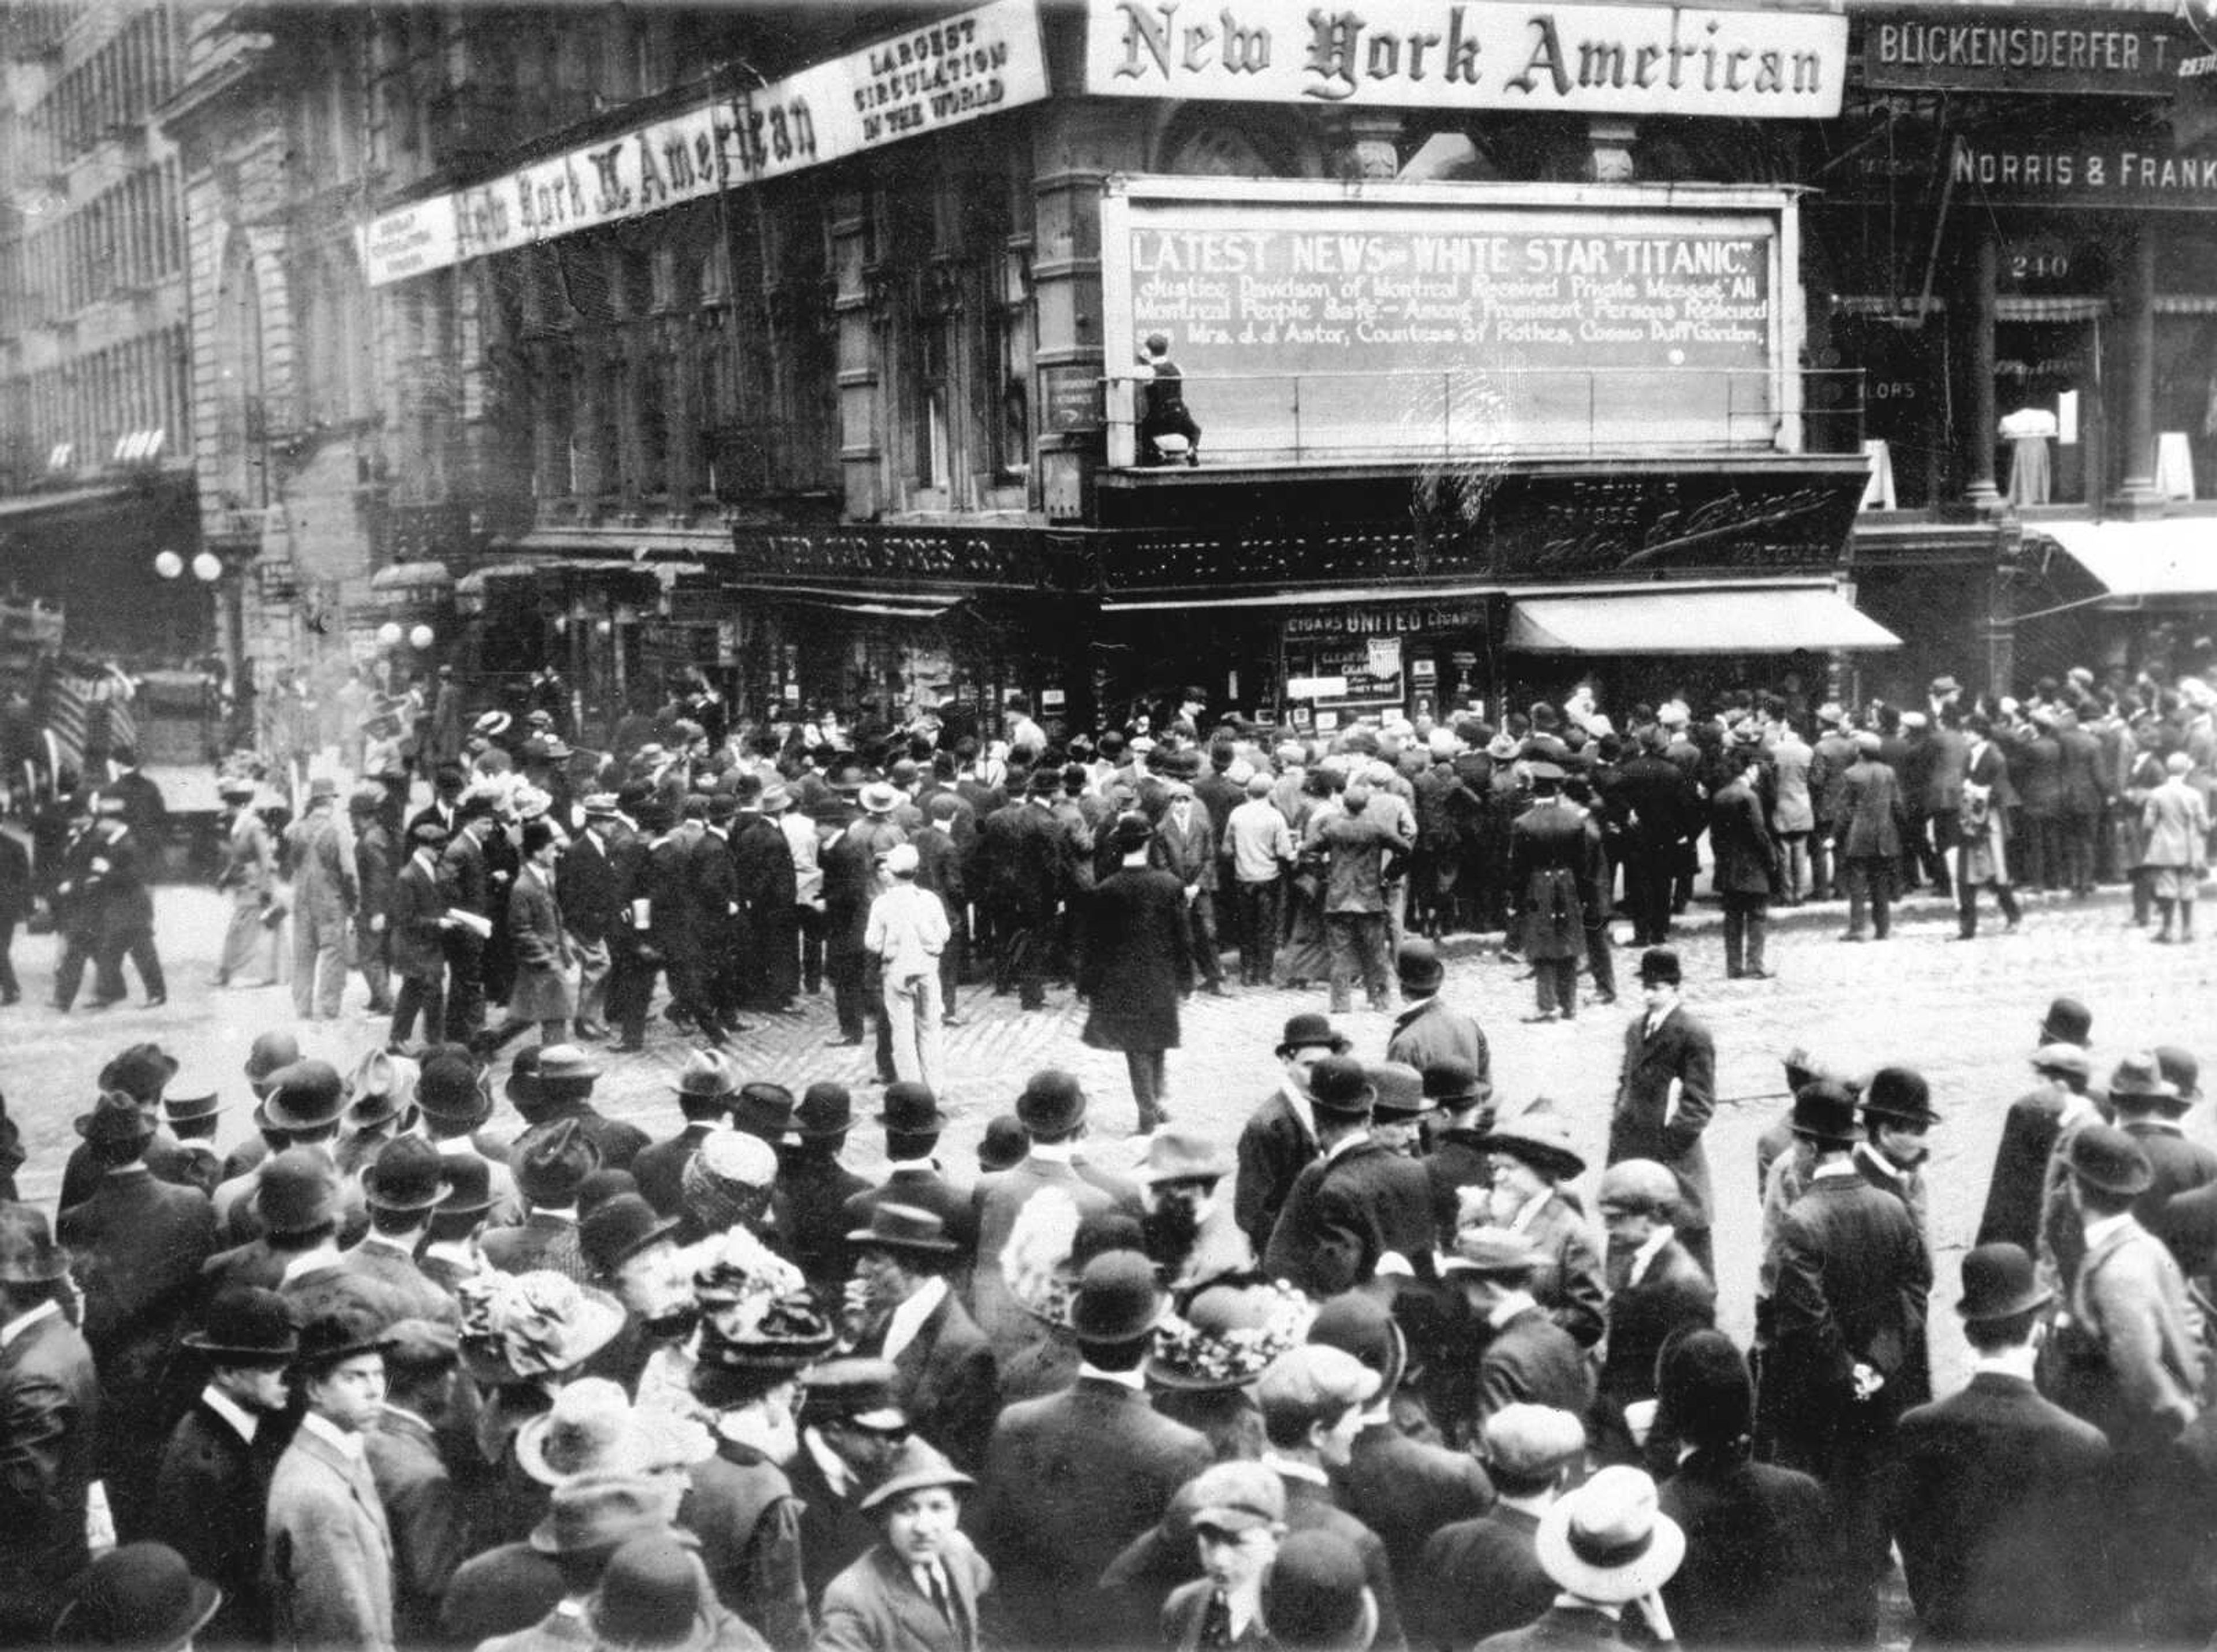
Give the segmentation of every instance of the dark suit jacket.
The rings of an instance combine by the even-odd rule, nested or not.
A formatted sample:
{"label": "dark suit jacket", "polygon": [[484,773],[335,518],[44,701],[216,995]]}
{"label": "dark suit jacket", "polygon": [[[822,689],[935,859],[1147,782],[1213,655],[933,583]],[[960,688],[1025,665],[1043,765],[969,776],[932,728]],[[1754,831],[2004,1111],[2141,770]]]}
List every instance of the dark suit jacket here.
{"label": "dark suit jacket", "polygon": [[1257,1107],[1243,1126],[1238,1142],[1234,1210],[1236,1221],[1259,1256],[1266,1251],[1279,1214],[1302,1171],[1318,1159],[1320,1151],[1314,1137],[1281,1087]]}
{"label": "dark suit jacket", "polygon": [[682,1204],[682,1178],[686,1166],[697,1153],[700,1142],[716,1125],[716,1121],[688,1122],[676,1135],[639,1149],[630,1166],[639,1193],[664,1218],[677,1215]]}
{"label": "dark suit jacket", "polygon": [[2177,1125],[2159,1120],[2134,1120],[2119,1126],[2133,1137],[2149,1159],[2154,1172],[2154,1180],[2134,1202],[2133,1215],[2152,1231],[2159,1230],[2165,1209],[2176,1197],[2217,1183],[2217,1152],[2187,1137]]}
{"label": "dark suit jacket", "polygon": [[818,1292],[836,1297],[850,1269],[844,1209],[848,1199],[868,1188],[868,1180],[826,1154],[811,1148],[788,1148],[779,1151],[780,1167],[773,1189],[773,1222],[782,1248]]}
{"label": "dark suit jacket", "polygon": [[720,1600],[756,1628],[777,1652],[798,1652],[808,1644],[809,1626],[800,1544],[800,1507],[784,1474],[760,1453],[728,1441],[719,1441],[716,1455],[692,1468],[692,1483],[681,1506],[678,1524],[700,1538],[701,1559]]}
{"label": "dark suit jacket", "polygon": [[433,1434],[421,1420],[387,1411],[364,1437],[365,1452],[392,1538],[396,1631],[402,1645],[421,1645],[435,1641],[440,1606],[460,1566],[470,1556],[472,1546],[461,1502]]}
{"label": "dark suit jacket", "polygon": [[1609,1420],[1619,1419],[1627,1402],[1654,1396],[1656,1358],[1664,1340],[1681,1327],[1707,1327],[1714,1323],[1716,1292],[1713,1283],[1675,1238],[1663,1247],[1637,1284],[1621,1284],[1609,1299],[1606,1349],[1598,1384],[1599,1404]]}
{"label": "dark suit jacket", "polygon": [[[1682,1197],[1678,1227],[1686,1232],[1708,1228],[1712,1196],[1709,1172],[1701,1137],[1714,1106],[1714,1046],[1707,1026],[1680,1005],[1669,1012],[1652,1038],[1646,1036],[1646,1014],[1633,1018],[1626,1029],[1625,1052],[1606,1156],[1609,1165],[1635,1158],[1653,1160],[1671,1169],[1680,1180]],[[1670,1088],[1674,1078],[1681,1082],[1678,1110],[1666,1124]]]}
{"label": "dark suit jacket", "polygon": [[1901,826],[1905,816],[1899,784],[1891,767],[1868,756],[1858,760],[1845,774],[1840,798],[1840,812],[1833,825],[1835,845],[1844,859],[1899,859],[1901,847]]}
{"label": "dark suit jacket", "polygon": [[224,1606],[200,1638],[206,1644],[266,1642],[269,1629],[261,1570],[264,1543],[264,1507],[277,1420],[264,1420],[250,1445],[206,1402],[196,1400],[170,1434],[160,1460],[152,1511],[155,1525],[146,1535],[179,1551],[195,1574],[225,1590]]}
{"label": "dark suit jacket", "polygon": [[1427,1265],[1434,1238],[1430,1181],[1421,1163],[1366,1140],[1302,1171],[1281,1213],[1264,1253],[1263,1271],[1321,1300],[1372,1278],[1381,1254],[1397,1252],[1420,1267]]}
{"label": "dark suit jacket", "polygon": [[1534,1307],[1516,1315],[1491,1333],[1477,1364],[1474,1385],[1475,1408],[1470,1416],[1469,1437],[1475,1438],[1485,1418],[1510,1403],[1532,1403],[1584,1416],[1593,1398],[1593,1376],[1584,1349],[1543,1310]]}
{"label": "dark suit jacket", "polygon": [[1367,1583],[1374,1597],[1378,1612],[1378,1626],[1371,1646],[1381,1652],[1394,1652],[1407,1646],[1392,1567],[1382,1540],[1368,1525],[1338,1504],[1331,1490],[1307,1480],[1281,1474],[1287,1504],[1286,1522],[1288,1535],[1320,1531],[1340,1539],[1362,1559]]}
{"label": "dark suit jacket", "polygon": [[1423,1547],[1411,1609],[1411,1644],[1444,1652],[1461,1652],[1485,1637],[1528,1624],[1547,1608],[1559,1589],[1540,1566],[1534,1548],[1539,1518],[1518,1507],[1499,1507],[1484,1516],[1455,1522],[1436,1532]]}
{"label": "dark suit jacket", "polygon": [[1980,1371],[1963,1390],[1905,1414],[1898,1428],[1899,1463],[1889,1500],[1892,1522],[1921,1627],[1919,1644],[1998,1645],[2077,1643],[2095,1638],[2108,1624],[2101,1584],[2110,1570],[2103,1546],[2109,1527],[2098,1508],[2110,1449],[2101,1432],[2040,1395],[2028,1381]]}
{"label": "dark suit jacket", "polygon": [[1335,1477],[1343,1506],[1380,1537],[1393,1569],[1399,1596],[1406,1602],[1417,1593],[1422,1575],[1418,1562],[1428,1540],[1445,1525],[1482,1514],[1493,1504],[1495,1488],[1474,1457],[1411,1438],[1389,1420],[1366,1425],[1353,1442],[1349,1463]]}
{"label": "dark suit jacket", "polygon": [[993,1583],[993,1572],[966,1537],[954,1533],[942,1560],[950,1586],[956,1623],[951,1624],[922,1591],[908,1565],[880,1542],[836,1576],[824,1591],[812,1652],[978,1652],[979,1600]]}
{"label": "dark suit jacket", "polygon": [[974,893],[1021,927],[1044,922],[1055,910],[1062,886],[1060,832],[1049,811],[1029,801],[1016,801],[993,811],[982,823],[978,852],[979,880]]}
{"label": "dark suit jacket", "polygon": [[385,1288],[404,1309],[401,1318],[419,1318],[451,1324],[459,1324],[459,1306],[455,1298],[426,1275],[412,1257],[391,1245],[366,1241],[343,1253],[342,1271]]}
{"label": "dark suit jacket", "polygon": [[552,1557],[535,1551],[524,1541],[507,1543],[470,1557],[458,1568],[440,1606],[439,1622],[442,1640],[454,1647],[473,1647],[490,1638],[522,1630],[538,1622],[563,1599],[565,1592],[560,1571]]}
{"label": "dark suit jacket", "polygon": [[1479,1129],[1448,1129],[1435,1139],[1430,1151],[1422,1161],[1433,1188],[1433,1215],[1442,1250],[1450,1249],[1458,1222],[1461,1189],[1467,1188],[1487,1189],[1491,1185],[1491,1155],[1482,1144],[1485,1137]]}
{"label": "dark suit jacket", "polygon": [[999,1258],[1020,1212],[1033,1197],[1049,1185],[1066,1192],[1077,1206],[1081,1222],[1121,1206],[1135,1219],[1139,1213],[1137,1191],[1113,1191],[1072,1164],[1028,1157],[977,1191],[976,1263],[969,1304],[976,1321],[991,1342],[1005,1379],[1011,1358],[1047,1337],[1047,1329],[1040,1320],[1017,1304],[1000,1271]]}
{"label": "dark suit jacket", "polygon": [[1171,873],[1184,885],[1213,891],[1217,886],[1217,829],[1207,809],[1196,801],[1189,807],[1184,828],[1181,829],[1176,822],[1175,808],[1166,811],[1158,824],[1150,854],[1150,863]]}
{"label": "dark suit jacket", "polygon": [[793,1494],[802,1507],[800,1531],[804,1585],[812,1607],[832,1579],[859,1558],[880,1538],[883,1530],[874,1513],[864,1513],[855,1506],[866,1488],[857,1483],[844,1497],[832,1488],[805,1441],[784,1469]]}
{"label": "dark suit jacket", "polygon": [[449,904],[436,876],[412,857],[395,875],[388,919],[390,965],[402,977],[439,981],[444,970],[443,932],[438,923]]}
{"label": "dark suit jacket", "polygon": [[[1780,1443],[1780,1461],[1825,1476],[1836,1469],[1840,1451],[1862,1450],[1872,1436],[1870,1419],[1898,1415],[1930,1397],[1925,1320],[1932,1276],[1930,1260],[1903,1201],[1856,1176],[1816,1179],[1781,1222],[1772,1346],[1763,1398]],[[1885,1377],[1885,1385],[1868,1401],[1853,1399],[1852,1367],[1860,1360]]]}
{"label": "dark suit jacket", "polygon": [[2049,1160],[2060,1133],[2064,1104],[2060,1092],[2045,1086],[2011,1104],[2004,1121],[1975,1242],[1980,1245],[2004,1241],[2015,1243],[2032,1253],[2037,1253]]}
{"label": "dark suit jacket", "polygon": [[999,1575],[1012,1644],[1029,1647],[1113,1648],[1142,1643],[1152,1625],[1126,1622],[1096,1585],[1102,1571],[1124,1547],[1158,1520],[1176,1488],[1208,1465],[1212,1454],[1205,1437],[1152,1411],[1143,1393],[1083,1376],[1068,1389],[1006,1408],[994,1426],[987,1451],[982,1508],[976,1527],[979,1540]]}
{"label": "dark suit jacket", "polygon": [[[924,1321],[918,1333],[894,1358],[897,1392],[914,1432],[944,1451],[956,1465],[975,1474],[982,1466],[997,1408],[997,1364],[991,1346],[950,1289]],[[882,1327],[861,1340],[855,1352],[861,1357],[879,1357],[885,1344]]]}
{"label": "dark suit jacket", "polygon": [[1478,1643],[1478,1652],[1628,1652],[1627,1644],[1619,1632],[1620,1624],[1589,1608],[1551,1605],[1525,1627],[1495,1634]]}
{"label": "dark suit jacket", "polygon": [[72,1253],[74,1276],[83,1294],[83,1329],[99,1369],[102,1390],[111,1405],[108,1431],[161,1438],[155,1401],[180,1323],[195,1302],[201,1268],[217,1247],[213,1208],[203,1193],[157,1180],[146,1171],[128,1169],[105,1176],[85,1201],[62,1214],[56,1234]]}
{"label": "dark suit jacket", "polygon": [[560,858],[558,876],[562,918],[570,931],[587,941],[604,940],[624,922],[628,896],[612,844],[603,845],[590,831],[579,833]]}
{"label": "dark suit jacket", "polygon": [[1660,1506],[1687,1533],[1687,1557],[1662,1593],[1682,1645],[1761,1647],[1837,1644],[1843,1636],[1836,1587],[1842,1569],[1831,1501],[1817,1482],[1797,1471],[1749,1462],[1741,1454],[1704,1449],[1688,1457],[1660,1488]]}
{"label": "dark suit jacket", "polygon": [[102,1396],[90,1350],[79,1333],[57,1313],[28,1326],[0,1354],[0,1641],[23,1644],[43,1643],[74,1577],[89,1562],[85,1525],[88,1485],[96,1475],[95,1452],[100,1436]]}

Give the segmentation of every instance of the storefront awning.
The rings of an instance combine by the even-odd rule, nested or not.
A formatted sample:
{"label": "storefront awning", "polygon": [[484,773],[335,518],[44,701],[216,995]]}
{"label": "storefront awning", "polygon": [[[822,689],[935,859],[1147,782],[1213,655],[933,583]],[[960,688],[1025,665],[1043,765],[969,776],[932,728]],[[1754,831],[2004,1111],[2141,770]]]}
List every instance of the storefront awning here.
{"label": "storefront awning", "polygon": [[2035,531],[2055,541],[2115,597],[2196,597],[2217,594],[2217,522],[2203,517],[2146,522],[2041,522]]}
{"label": "storefront awning", "polygon": [[1893,647],[1901,639],[1860,612],[1827,586],[1671,591],[1657,591],[1519,599],[1512,605],[1508,647],[1534,653],[1615,654],[1780,653],[1794,651]]}
{"label": "storefront awning", "polygon": [[966,599],[955,594],[885,592],[868,591],[846,591],[806,586],[750,585],[736,588],[741,596],[755,592],[855,615],[925,621],[942,617]]}

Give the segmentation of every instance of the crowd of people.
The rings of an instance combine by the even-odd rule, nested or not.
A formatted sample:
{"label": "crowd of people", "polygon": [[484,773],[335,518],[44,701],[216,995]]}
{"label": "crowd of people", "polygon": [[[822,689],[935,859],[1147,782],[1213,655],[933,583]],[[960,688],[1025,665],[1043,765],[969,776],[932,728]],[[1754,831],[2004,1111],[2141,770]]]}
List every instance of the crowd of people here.
{"label": "crowd of people", "polygon": [[[2217,1150],[2185,1132],[2199,1069],[2183,1045],[2095,1059],[2089,1008],[2059,998],[2026,1048],[2035,1086],[2010,1111],[1956,1305],[1975,1364],[1966,1389],[1936,1398],[1928,1351],[1935,1265],[1924,1167],[1940,1110],[1915,1068],[1839,1074],[1802,1059],[1751,1179],[1707,1162],[1717,1053],[1667,943],[1695,838],[1708,832],[1732,974],[1762,974],[1765,909],[1837,875],[1854,894],[1845,939],[1885,938],[1896,878],[1949,876],[1970,934],[1981,888],[2011,904],[2017,850],[2053,838],[2063,884],[2125,874],[2158,939],[2191,936],[2216,696],[2186,681],[2131,706],[2074,679],[2020,705],[1958,704],[1852,719],[1735,696],[1698,722],[1670,702],[1612,724],[1581,696],[1491,726],[1365,725],[1292,742],[1185,703],[1164,727],[1055,742],[1016,703],[1001,740],[752,735],[676,715],[627,752],[576,758],[547,721],[486,714],[423,810],[375,754],[356,790],[312,780],[275,839],[250,774],[228,780],[226,980],[250,982],[289,931],[298,1021],[335,1016],[351,968],[394,1024],[348,1073],[271,1030],[240,1074],[252,1135],[219,1148],[227,1094],[182,1092],[160,1047],[125,1049],[98,1074],[52,1211],[14,1198],[22,1148],[0,1141],[0,1643],[128,1646],[714,1649],[1722,1647],[1871,1644],[1897,1550],[1918,1640],[1937,1644],[2201,1643],[2217,1626],[2217,1444],[2204,1314],[2217,1266]],[[1485,1030],[1452,999],[1437,932],[1500,917],[1548,1020],[1615,993],[1608,930],[1620,867],[1640,953],[1618,1087],[1599,1150],[1547,1102],[1498,1093]],[[1093,1099],[1068,1073],[949,1073],[938,1034],[971,970],[1037,1005],[1062,978],[1085,1000],[1085,1040],[1126,1054],[1143,1140],[1097,1150]],[[1172,1122],[1164,1063],[1188,992],[1226,990],[1218,910],[1235,924],[1241,981],[1328,981],[1331,1012],[1296,1013],[1255,1060],[1257,1104],[1232,1142]],[[833,985],[842,1044],[876,1039],[884,1089],[869,1113],[842,1084],[736,1068],[737,1017],[781,1013],[820,978]],[[638,1049],[658,982],[690,1043],[664,1139],[598,1110],[596,1038]],[[2099,811],[2050,834],[2028,777],[2082,738],[2112,749]],[[1712,1232],[1719,1203],[1761,1197],[1756,1301],[1720,1307]],[[973,1176],[950,1149],[948,1093],[991,1091]],[[1356,981],[1394,1016],[1362,1050],[1341,1024]],[[881,1133],[882,1175],[849,1164],[855,1131]]]}
{"label": "crowd of people", "polygon": [[[988,983],[1031,1011],[1066,984],[1089,1003],[1087,1041],[1126,1054],[1141,1129],[1161,1120],[1181,999],[1253,985],[1326,987],[1332,1011],[1390,1005],[1401,941],[1490,930],[1531,970],[1538,1021],[1615,999],[1615,925],[1627,919],[1633,946],[1664,944],[1708,863],[1732,977],[1764,978],[1773,910],[1844,895],[1847,942],[1887,940],[1898,898],[1923,885],[1954,900],[1962,938],[1977,937],[1983,895],[2015,929],[2021,888],[2084,896],[2103,882],[2130,884],[2133,919],[2164,943],[2191,941],[2217,775],[2217,694],[2198,678],[2101,685],[2084,670],[1998,702],[1936,679],[1922,708],[1807,706],[1771,694],[1729,693],[1701,718],[1679,700],[1633,707],[1621,731],[1584,690],[1502,719],[1365,720],[1306,738],[1208,711],[1194,689],[1164,724],[1052,736],[1012,697],[998,732],[956,733],[928,713],[900,730],[843,730],[834,720],[732,726],[705,683],[678,684],[660,711],[624,718],[605,752],[571,747],[547,704],[477,716],[457,752],[430,765],[431,801],[411,813],[417,757],[395,712],[367,716],[355,786],[316,777],[278,829],[254,772],[228,775],[222,885],[235,902],[223,981],[274,981],[288,933],[293,1001],[304,1020],[336,1015],[350,968],[360,971],[397,1051],[451,1036],[485,1053],[537,1026],[546,1039],[641,1049],[658,991],[670,1024],[726,1047],[749,1017],[785,1014],[829,982],[843,1044],[873,1043],[880,1078],[946,1085],[943,1040],[966,983]],[[86,820],[123,802],[89,795],[75,807]]]}
{"label": "crowd of people", "polygon": [[[1758,1153],[1763,1239],[1750,1346],[1722,1330],[1709,1234],[1714,1206],[1751,1182],[1711,1179],[1701,1140],[1714,1101],[1712,1034],[1677,1001],[1677,956],[1649,948],[1603,1154],[1548,1104],[1498,1096],[1476,1020],[1435,998],[1366,1057],[1326,1014],[1295,1014],[1256,1063],[1259,1102],[1232,1144],[1165,1126],[1131,1162],[1092,1146],[1090,1097],[1065,1072],[1034,1072],[958,1167],[934,1091],[901,1080],[864,1116],[843,1085],[746,1080],[713,1047],[695,1051],[674,1086],[680,1127],[660,1141],[595,1106],[598,1063],[571,1043],[524,1051],[501,1083],[466,1044],[369,1054],[347,1075],[273,1030],[244,1064],[254,1136],[219,1152],[225,1093],[186,1093],[158,1045],[125,1049],[102,1069],[50,1215],[0,1190],[0,1642],[115,1647],[865,1649],[1018,1648],[1486,1649],[1870,1645],[1897,1548],[1920,1644],[2200,1643],[2217,1624],[2209,1537],[2217,1456],[2202,1307],[2217,1260],[2217,1151],[2183,1131],[2199,1070],[2183,1047],[2095,1062],[2088,1007],[2058,998],[2028,1048],[2036,1086],[2010,1109],[1956,1305],[1975,1364],[1966,1388],[1936,1399],[1927,1351],[1934,1270],[1923,1167],[1937,1109],[1917,1072],[1792,1070],[1793,1107]],[[882,1133],[882,1175],[848,1164],[855,1130]],[[1420,937],[1404,944],[1405,974],[1435,955]]]}

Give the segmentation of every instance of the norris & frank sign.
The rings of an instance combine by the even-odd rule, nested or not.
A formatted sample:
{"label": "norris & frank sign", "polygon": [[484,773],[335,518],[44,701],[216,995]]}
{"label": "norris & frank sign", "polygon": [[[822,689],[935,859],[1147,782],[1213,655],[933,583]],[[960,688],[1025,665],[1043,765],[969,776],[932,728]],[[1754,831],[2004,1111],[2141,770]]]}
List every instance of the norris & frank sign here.
{"label": "norris & frank sign", "polygon": [[1442,3],[1436,0],[1374,0],[1359,6],[1312,4],[1311,0],[1089,0],[1085,90],[1095,95],[1404,107],[1491,108],[1584,113],[1794,119],[1831,117],[1839,110],[1846,53],[1847,21],[1837,13],[1778,7],[1737,9],[1655,5]]}

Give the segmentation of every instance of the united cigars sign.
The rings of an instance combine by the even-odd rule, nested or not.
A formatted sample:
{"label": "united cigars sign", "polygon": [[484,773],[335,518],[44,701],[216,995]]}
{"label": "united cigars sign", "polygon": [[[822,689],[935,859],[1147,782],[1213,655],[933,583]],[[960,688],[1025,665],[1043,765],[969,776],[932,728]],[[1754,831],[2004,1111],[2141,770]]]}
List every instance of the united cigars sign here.
{"label": "united cigars sign", "polygon": [[1519,5],[1393,0],[1357,7],[1314,5],[1311,0],[1232,0],[1222,5],[1178,0],[1089,0],[1085,90],[1095,95],[1329,104],[1750,118],[1825,118],[1838,113],[1844,73],[1848,24],[1836,13],[1766,7],[1745,10],[1652,5]]}
{"label": "united cigars sign", "polygon": [[939,20],[869,47],[520,168],[487,183],[416,203],[379,218],[363,233],[363,254],[371,285],[380,285],[474,257],[613,223],[968,121],[1047,96],[1047,83],[1034,0],[997,0],[995,3]]}

